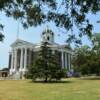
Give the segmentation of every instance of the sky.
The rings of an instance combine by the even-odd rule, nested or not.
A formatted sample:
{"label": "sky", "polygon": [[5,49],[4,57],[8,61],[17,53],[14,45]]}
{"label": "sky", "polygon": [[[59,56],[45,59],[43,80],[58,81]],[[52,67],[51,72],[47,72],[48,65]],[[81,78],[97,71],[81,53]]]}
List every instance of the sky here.
{"label": "sky", "polygon": [[[18,25],[18,21],[16,21],[12,18],[7,18],[3,13],[1,14],[0,15],[0,24],[1,22],[4,26],[4,28],[3,32],[5,36],[4,41],[2,42],[0,42],[0,69],[5,68],[3,67],[8,67],[8,65],[9,53],[11,49],[10,46],[17,38]],[[61,32],[61,31],[58,30],[53,23],[49,23],[49,24],[46,24],[41,26],[28,28],[27,30],[23,29],[24,28],[20,25],[22,24],[19,24],[19,37],[20,39],[34,43],[39,43],[41,39],[41,34],[42,32],[46,27],[48,25],[51,30],[55,33],[55,42],[59,43],[60,44],[64,44],[66,40],[67,36],[67,32],[66,34]],[[90,21],[94,26],[93,32],[96,33],[100,33],[100,23],[95,22],[98,20],[100,20],[100,12],[95,15],[89,14],[88,17],[90,20]],[[84,38],[83,36],[82,41],[85,46],[85,44],[87,45],[91,45],[91,44],[87,38],[85,36]],[[75,34],[77,30],[74,30]],[[59,33],[60,35],[60,36],[58,35]]]}

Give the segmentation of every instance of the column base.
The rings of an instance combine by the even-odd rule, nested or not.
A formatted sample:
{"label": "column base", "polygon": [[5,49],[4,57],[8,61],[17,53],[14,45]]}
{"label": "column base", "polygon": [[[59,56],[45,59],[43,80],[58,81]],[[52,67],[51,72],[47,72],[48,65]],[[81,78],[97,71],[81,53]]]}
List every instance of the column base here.
{"label": "column base", "polygon": [[17,71],[14,69],[10,69],[10,73],[9,74],[11,75]]}

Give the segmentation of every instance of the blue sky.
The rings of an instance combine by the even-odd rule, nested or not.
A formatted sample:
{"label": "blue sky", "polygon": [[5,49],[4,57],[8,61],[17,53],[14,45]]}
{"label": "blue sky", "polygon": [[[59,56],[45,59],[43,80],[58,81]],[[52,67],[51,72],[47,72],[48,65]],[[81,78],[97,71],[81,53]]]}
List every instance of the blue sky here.
{"label": "blue sky", "polygon": [[[0,14],[0,23],[4,24],[5,28],[4,26],[4,30],[3,32],[5,36],[4,42],[0,43],[0,68],[7,67],[8,67],[8,57],[10,49],[11,49],[10,46],[16,39],[17,38],[18,22],[19,21],[16,21],[11,18],[7,18],[4,14]],[[67,35],[67,34],[62,33],[57,29],[53,23],[49,23],[51,24],[46,24],[41,26],[35,27],[30,28],[26,30],[22,28],[21,24],[18,26],[20,26],[19,29],[19,38],[33,43],[37,43],[40,42],[41,38],[40,36],[41,32],[45,29],[47,25],[49,26],[52,31],[53,29],[53,31],[55,34],[55,40],[56,42],[61,44],[65,43],[65,42]],[[98,20],[100,20],[100,13],[99,13],[96,15],[89,14],[88,17],[90,20],[92,24],[93,22],[94,28],[94,30],[92,31],[96,32],[100,32],[100,23],[98,24],[95,22]],[[90,43],[86,37],[84,37],[82,38],[83,44],[89,44],[90,46]],[[73,31],[76,33],[76,30]],[[60,36],[57,35],[60,34]]]}

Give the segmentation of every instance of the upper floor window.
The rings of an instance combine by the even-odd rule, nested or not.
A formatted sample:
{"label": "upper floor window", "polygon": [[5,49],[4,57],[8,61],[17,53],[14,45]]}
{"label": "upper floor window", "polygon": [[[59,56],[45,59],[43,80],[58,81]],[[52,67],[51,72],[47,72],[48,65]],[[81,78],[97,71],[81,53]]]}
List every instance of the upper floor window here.
{"label": "upper floor window", "polygon": [[49,36],[48,38],[47,36],[47,40],[50,40]]}

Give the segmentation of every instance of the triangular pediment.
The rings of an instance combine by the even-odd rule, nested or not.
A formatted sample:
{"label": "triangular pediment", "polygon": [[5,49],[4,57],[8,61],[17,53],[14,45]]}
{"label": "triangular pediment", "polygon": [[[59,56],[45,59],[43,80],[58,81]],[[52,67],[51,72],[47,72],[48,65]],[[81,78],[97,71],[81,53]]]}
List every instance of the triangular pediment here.
{"label": "triangular pediment", "polygon": [[11,47],[24,46],[22,45],[33,46],[35,45],[31,43],[23,40],[17,39],[13,44],[12,42]]}

